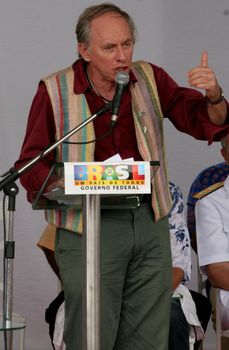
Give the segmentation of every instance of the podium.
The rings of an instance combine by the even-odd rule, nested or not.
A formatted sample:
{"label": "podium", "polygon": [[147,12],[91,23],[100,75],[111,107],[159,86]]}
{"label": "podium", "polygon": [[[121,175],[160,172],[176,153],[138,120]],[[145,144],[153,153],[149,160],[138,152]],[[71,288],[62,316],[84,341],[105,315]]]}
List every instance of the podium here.
{"label": "podium", "polygon": [[83,234],[82,239],[83,245],[83,296],[82,301],[83,309],[83,350],[100,350],[100,242],[100,209],[134,209],[140,206],[140,201],[143,194],[151,192],[151,183],[150,164],[157,168],[160,162],[142,162],[114,163],[110,164],[93,162],[94,163],[64,163],[65,171],[57,171],[64,176],[65,188],[54,188],[51,192],[42,193],[49,179],[45,183],[40,192],[36,194],[33,203],[33,209],[53,209],[57,208],[63,210],[69,207],[78,209],[82,208],[83,214]]}
{"label": "podium", "polygon": [[[83,244],[83,260],[84,264],[86,292],[84,286],[83,308],[84,312],[83,321],[83,342],[84,350],[100,350],[100,327],[99,312],[100,308],[99,291],[100,272],[99,269],[99,253],[100,239],[99,235],[100,219],[100,194],[93,193],[89,194],[86,193],[82,204],[84,213]],[[13,233],[13,214],[15,210],[15,200],[18,190],[15,181],[34,166],[38,162],[55,149],[61,144],[89,123],[112,107],[112,103],[106,104],[95,113],[67,133],[53,144],[45,149],[19,169],[10,168],[7,172],[1,175],[0,188],[9,198],[9,213],[10,217],[9,224],[9,234],[6,249],[7,256],[6,259],[7,269],[6,297],[3,304],[7,310],[4,313],[4,330],[6,330],[6,322],[8,327],[8,323],[12,326],[12,296],[13,274],[13,264],[10,260],[14,258]],[[45,206],[46,198],[44,200],[42,192],[46,184],[43,185],[33,204],[33,209],[44,209],[39,204],[39,197]],[[54,208],[56,204],[64,208],[65,204],[61,204],[57,201],[51,199],[49,205]],[[119,208],[122,209],[122,205],[127,208],[126,204],[129,203],[130,198],[122,200],[119,204]],[[149,163],[157,169],[160,164],[159,161],[153,161]],[[140,201],[138,196],[134,196],[132,200],[140,206]],[[114,201],[106,197],[106,205],[110,204],[114,205]],[[114,126],[113,122],[110,132],[112,132]],[[141,193],[147,193],[143,189]],[[22,323],[22,329],[26,325]],[[123,191],[127,194],[129,192]]]}

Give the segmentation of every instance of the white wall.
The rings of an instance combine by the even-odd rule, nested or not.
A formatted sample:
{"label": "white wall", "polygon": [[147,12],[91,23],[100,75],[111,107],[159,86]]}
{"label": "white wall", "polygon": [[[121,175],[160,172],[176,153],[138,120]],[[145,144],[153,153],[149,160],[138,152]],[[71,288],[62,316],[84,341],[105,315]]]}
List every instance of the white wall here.
{"label": "white wall", "polygon": [[[69,64],[76,58],[74,28],[77,17],[86,6],[98,3],[98,1],[48,0],[8,0],[0,2],[0,150],[0,174],[10,168],[18,156],[24,135],[29,108],[40,78]],[[229,27],[228,0],[123,0],[113,2],[121,6],[132,15],[138,28],[139,40],[136,45],[135,58],[145,59],[162,66],[180,83],[186,85],[186,72],[200,62],[200,55],[203,50],[209,50],[209,64],[214,68],[227,97],[229,92],[229,47],[228,33]],[[16,243],[16,252],[14,272],[14,310],[27,317],[26,350],[51,350],[47,326],[44,321],[44,311],[57,291],[56,279],[36,245],[37,240],[45,224],[42,212],[33,211],[26,201],[24,190],[20,187],[20,193],[17,198],[14,236]],[[202,168],[220,160],[218,145],[207,146],[206,142],[199,142],[178,132],[166,120],[165,125],[168,153],[170,177],[179,184],[186,198],[189,186],[194,177]]]}

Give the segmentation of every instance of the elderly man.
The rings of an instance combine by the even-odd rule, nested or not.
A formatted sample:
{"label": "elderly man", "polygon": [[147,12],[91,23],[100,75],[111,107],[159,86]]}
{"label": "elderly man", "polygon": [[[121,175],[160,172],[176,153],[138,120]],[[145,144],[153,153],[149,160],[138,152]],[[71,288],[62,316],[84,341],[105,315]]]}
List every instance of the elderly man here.
{"label": "elderly man", "polygon": [[[40,189],[54,162],[73,161],[103,161],[117,153],[123,158],[133,157],[135,161],[146,160],[160,160],[160,168],[152,179],[152,192],[150,197],[146,195],[140,198],[140,206],[130,210],[101,210],[101,350],[123,349],[166,350],[168,345],[169,318],[171,287],[171,262],[167,216],[171,207],[171,201],[167,177],[165,153],[163,141],[163,118],[167,117],[181,131],[192,135],[198,139],[219,140],[228,130],[227,104],[213,71],[208,65],[208,53],[202,53],[200,65],[188,71],[188,81],[190,86],[204,90],[205,96],[195,90],[181,87],[161,68],[143,61],[132,62],[135,39],[135,26],[130,16],[118,7],[108,2],[85,9],[79,18],[76,28],[76,33],[80,58],[71,66],[44,79],[40,83],[30,113],[23,147],[16,167],[20,167],[54,141],[101,108],[113,101],[116,89],[115,79],[117,72],[123,71],[129,74],[129,82],[123,94],[116,124],[111,123],[112,112],[108,110],[72,138],[33,167],[21,180],[28,193],[28,199],[32,201],[32,192]],[[65,294],[65,310],[66,314],[64,336],[67,350],[82,349],[81,339],[78,335],[82,329],[81,288],[81,248],[82,216],[80,211],[70,209],[66,211],[55,210],[46,212],[47,221],[57,226],[55,254]],[[64,184],[62,180],[55,176],[48,181],[48,189]]]}

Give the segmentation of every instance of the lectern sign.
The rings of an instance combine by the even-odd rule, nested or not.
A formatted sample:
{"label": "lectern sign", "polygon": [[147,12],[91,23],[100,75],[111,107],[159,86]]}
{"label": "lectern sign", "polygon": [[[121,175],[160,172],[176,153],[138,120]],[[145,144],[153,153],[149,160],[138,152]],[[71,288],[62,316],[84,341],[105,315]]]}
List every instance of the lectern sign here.
{"label": "lectern sign", "polygon": [[116,162],[112,163],[90,162],[78,163],[68,162],[64,163],[65,179],[65,194],[95,194],[124,193],[128,194],[133,193],[151,193],[150,178],[150,166],[149,162]]}

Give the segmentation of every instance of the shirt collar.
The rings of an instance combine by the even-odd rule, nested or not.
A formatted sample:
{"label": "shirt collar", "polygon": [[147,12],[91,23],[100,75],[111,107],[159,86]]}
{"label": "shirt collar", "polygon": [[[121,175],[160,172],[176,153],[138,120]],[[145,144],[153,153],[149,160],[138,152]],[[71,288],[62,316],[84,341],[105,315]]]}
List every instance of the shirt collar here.
{"label": "shirt collar", "polygon": [[[84,94],[90,87],[89,83],[86,76],[85,70],[86,64],[84,60],[80,58],[73,64],[74,76],[74,93],[77,94]],[[138,80],[137,79],[132,70],[129,74],[130,80],[133,84],[134,83]]]}

